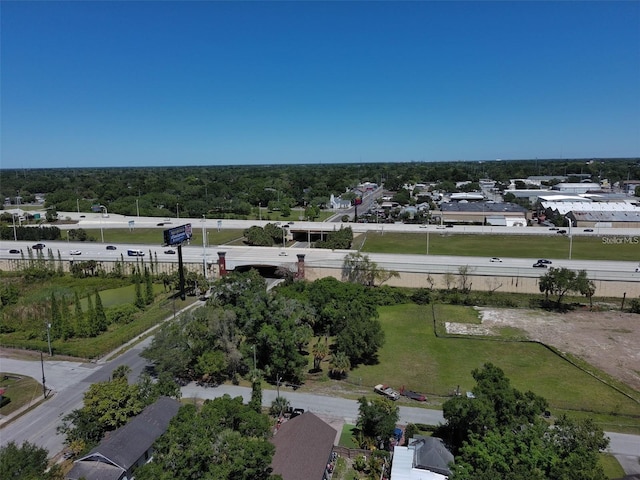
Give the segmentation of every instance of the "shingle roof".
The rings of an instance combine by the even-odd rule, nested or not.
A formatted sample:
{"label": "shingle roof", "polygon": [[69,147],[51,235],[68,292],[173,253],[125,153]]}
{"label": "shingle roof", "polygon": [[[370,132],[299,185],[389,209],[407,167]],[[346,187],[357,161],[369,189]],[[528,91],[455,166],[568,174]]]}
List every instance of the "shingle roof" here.
{"label": "shingle roof", "polygon": [[312,413],[307,412],[284,423],[271,440],[276,448],[271,464],[274,474],[280,474],[284,480],[322,480],[334,443],[337,431]]}
{"label": "shingle roof", "polygon": [[[153,404],[148,406],[138,415],[129,421],[126,425],[107,435],[99,445],[93,449],[84,457],[77,461],[67,478],[80,478],[84,476],[93,480],[108,480],[119,479],[121,474],[129,469],[152,446],[156,439],[166,431],[170,421],[176,414],[180,407],[180,403],[168,397],[161,397]],[[79,473],[81,469],[88,473]],[[116,471],[122,472],[116,477]]]}
{"label": "shingle roof", "polygon": [[424,469],[445,475],[452,475],[448,465],[454,461],[454,457],[448,449],[444,445],[441,439],[434,437],[428,437],[421,436],[411,440],[410,445],[415,445],[414,467]]}

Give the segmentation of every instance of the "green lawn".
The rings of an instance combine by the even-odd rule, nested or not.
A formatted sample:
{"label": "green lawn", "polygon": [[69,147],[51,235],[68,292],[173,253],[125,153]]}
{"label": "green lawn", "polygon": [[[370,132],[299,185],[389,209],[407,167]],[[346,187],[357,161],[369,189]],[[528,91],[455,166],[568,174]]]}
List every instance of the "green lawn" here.
{"label": "green lawn", "polygon": [[4,416],[12,413],[23,406],[32,402],[35,403],[43,399],[43,394],[42,385],[32,378],[7,372],[0,372],[0,388],[5,390],[4,396],[11,400],[8,402],[4,401],[0,410],[0,415]]}
{"label": "green lawn", "polygon": [[[475,383],[471,375],[472,370],[480,367],[488,361],[503,369],[515,387],[523,391],[530,390],[548,400],[554,413],[561,409],[602,413],[602,422],[613,418],[640,430],[640,404],[630,399],[573,366],[544,347],[535,343],[502,341],[497,339],[453,338],[437,338],[434,333],[431,306],[411,305],[379,307],[380,318],[386,337],[385,346],[379,351],[379,364],[370,366],[361,366],[353,370],[349,376],[350,381],[372,386],[378,383],[387,383],[396,388],[402,387],[426,393],[437,404],[458,387],[464,392],[472,389]],[[448,321],[468,321],[471,317],[468,307],[448,306],[435,314],[446,316]]]}
{"label": "green lawn", "polygon": [[[158,228],[137,228],[131,231],[128,229],[103,229],[104,243],[154,244],[163,245],[163,230]],[[208,229],[208,244],[212,246],[226,244],[242,237],[243,234],[241,229],[224,229],[219,231],[216,229]],[[191,244],[202,246],[202,229],[194,228]],[[100,229],[84,229],[89,236],[96,241],[101,241],[101,233]],[[62,232],[63,237],[66,241],[66,233]]]}
{"label": "green lawn", "polygon": [[[536,236],[522,235],[482,235],[439,233],[429,234],[429,255],[456,255],[494,257],[548,258],[563,259],[569,257],[569,238],[562,235]],[[583,260],[606,260],[639,261],[640,247],[636,244],[623,244],[617,245],[603,244],[602,237],[574,236],[572,243],[572,258]],[[369,253],[389,253],[426,254],[426,233],[387,233],[367,232],[366,238],[357,240],[363,241],[362,252]]]}

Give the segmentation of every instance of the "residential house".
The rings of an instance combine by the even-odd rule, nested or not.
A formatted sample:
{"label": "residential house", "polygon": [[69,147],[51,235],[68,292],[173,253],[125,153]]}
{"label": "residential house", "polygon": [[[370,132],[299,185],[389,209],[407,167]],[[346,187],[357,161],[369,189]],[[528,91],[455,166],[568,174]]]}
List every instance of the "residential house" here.
{"label": "residential house", "polygon": [[170,421],[178,412],[180,405],[178,401],[168,397],[161,397],[153,404],[146,407],[142,412],[120,428],[107,434],[100,444],[83,457],[75,461],[74,465],[65,478],[69,480],[130,480],[134,478],[136,468],[150,461],[153,453],[153,445],[156,439],[166,431]]}
{"label": "residential house", "polygon": [[332,450],[337,436],[337,431],[311,412],[306,412],[283,423],[271,440],[276,448],[271,464],[274,474],[280,474],[284,480],[324,480],[331,477],[326,468],[330,462]]}
{"label": "residential house", "polygon": [[394,447],[390,480],[446,480],[451,474],[450,465],[455,460],[450,451],[445,447],[441,439],[435,437],[417,436],[409,440],[408,446],[398,446]]}

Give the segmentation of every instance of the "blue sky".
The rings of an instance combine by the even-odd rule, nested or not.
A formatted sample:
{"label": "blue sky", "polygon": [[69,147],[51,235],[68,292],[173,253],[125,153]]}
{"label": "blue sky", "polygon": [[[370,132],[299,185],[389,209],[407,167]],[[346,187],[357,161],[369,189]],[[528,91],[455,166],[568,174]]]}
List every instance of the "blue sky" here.
{"label": "blue sky", "polygon": [[151,2],[55,2],[0,2],[1,52],[1,167],[147,166],[476,160],[530,158],[628,157],[640,155],[640,2],[454,2]]}

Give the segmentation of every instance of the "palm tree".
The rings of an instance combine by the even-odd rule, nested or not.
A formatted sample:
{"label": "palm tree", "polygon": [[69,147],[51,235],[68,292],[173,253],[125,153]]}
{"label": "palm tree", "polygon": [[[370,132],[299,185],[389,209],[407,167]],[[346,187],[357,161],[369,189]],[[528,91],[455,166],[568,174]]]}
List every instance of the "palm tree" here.
{"label": "palm tree", "polygon": [[327,338],[325,336],[325,341],[321,343],[321,339],[319,337],[312,350],[313,357],[314,361],[314,371],[320,371],[321,362],[328,356],[329,352],[329,347],[327,342]]}
{"label": "palm tree", "polygon": [[290,408],[290,402],[286,398],[281,396],[277,396],[273,402],[270,408],[270,414],[275,417],[278,416],[282,416],[283,412]]}
{"label": "palm tree", "polygon": [[330,375],[336,378],[344,378],[347,374],[351,367],[350,361],[344,352],[336,352],[332,357],[330,364]]}

